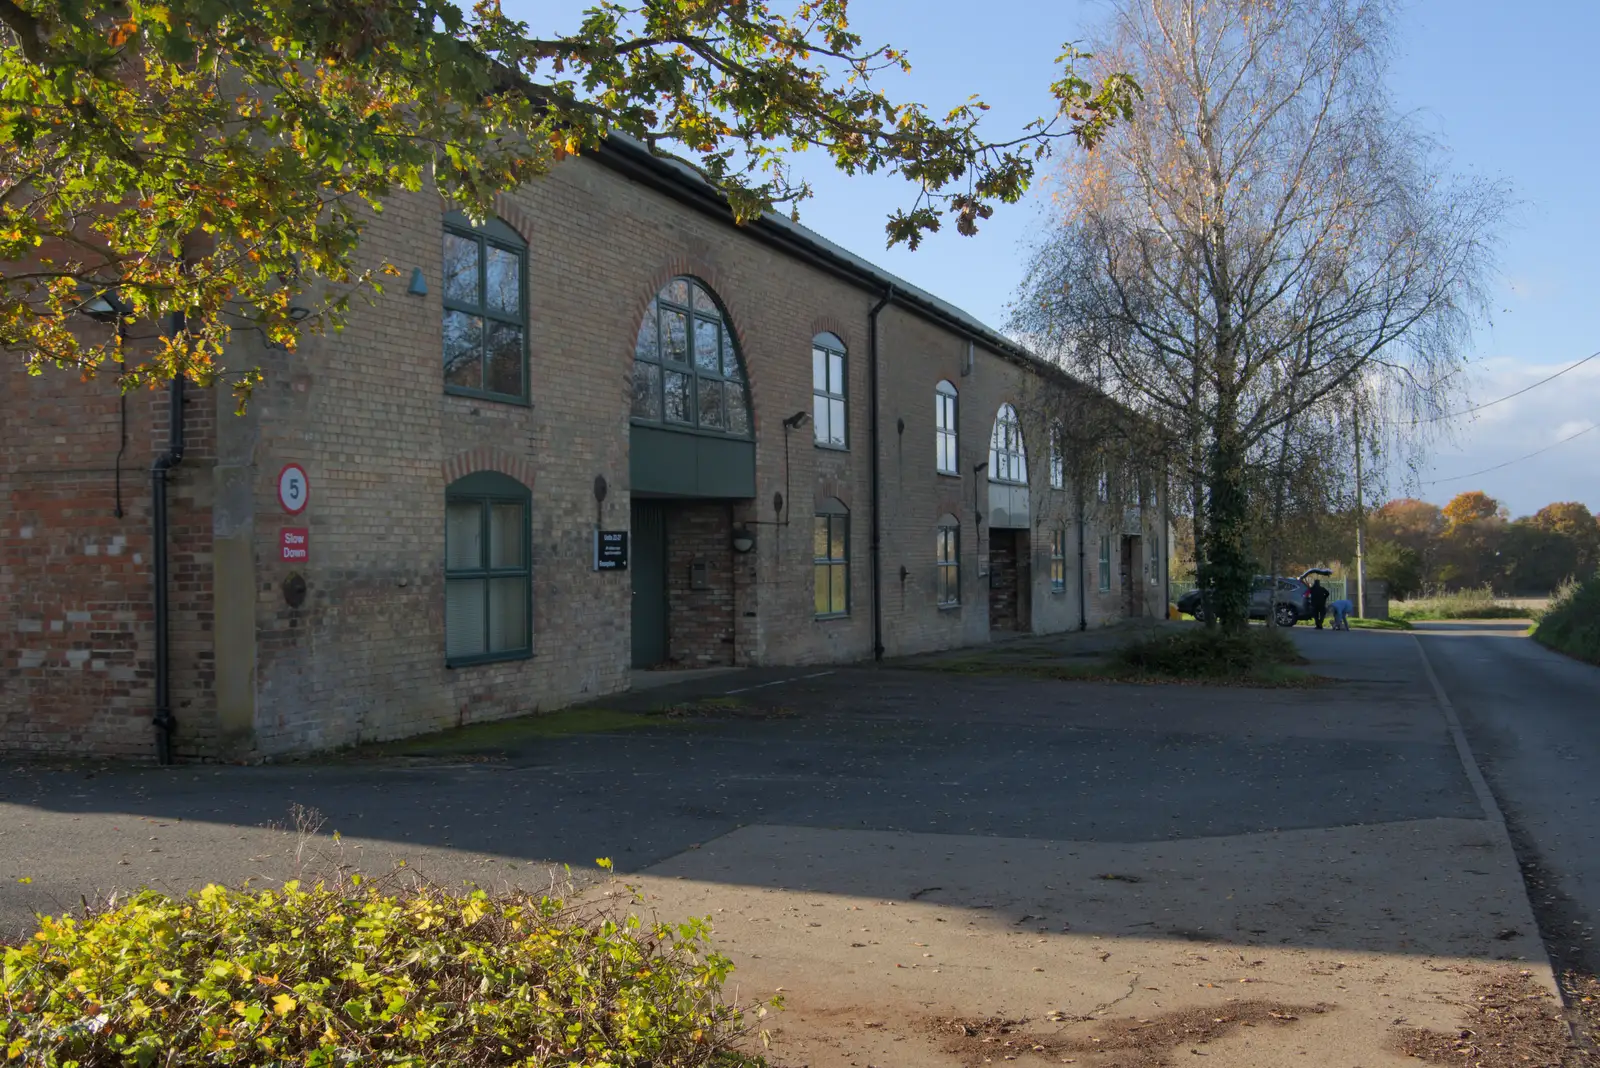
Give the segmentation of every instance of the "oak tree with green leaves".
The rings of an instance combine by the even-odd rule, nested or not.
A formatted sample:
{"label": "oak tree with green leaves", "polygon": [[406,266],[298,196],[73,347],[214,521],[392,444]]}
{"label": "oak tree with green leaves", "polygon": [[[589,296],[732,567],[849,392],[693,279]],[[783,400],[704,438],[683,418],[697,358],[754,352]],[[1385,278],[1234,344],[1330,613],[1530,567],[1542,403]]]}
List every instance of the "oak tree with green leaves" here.
{"label": "oak tree with green leaves", "polygon": [[[572,34],[542,37],[486,0],[467,9],[445,0],[0,0],[0,346],[36,373],[51,365],[91,375],[110,366],[126,388],[182,376],[211,385],[232,329],[249,328],[290,349],[303,330],[336,324],[354,292],[380,286],[385,267],[357,255],[364,221],[395,191],[433,187],[449,205],[482,218],[494,198],[618,133],[689,158],[725,193],[738,220],[798,204],[810,191],[784,164],[790,152],[821,149],[846,174],[890,172],[908,180],[908,203],[887,221],[887,240],[912,245],[950,219],[964,234],[1027,190],[1037,165],[1059,141],[1091,146],[1129,113],[1138,88],[1119,74],[1092,85],[1073,71],[1080,54],[1068,47],[1053,93],[1059,109],[1002,140],[985,139],[977,97],[944,115],[888,97],[874,77],[908,65],[895,47],[866,45],[849,27],[845,0],[805,0],[787,14],[757,0],[654,0],[597,4]],[[251,372],[230,383],[243,403],[258,376]],[[92,313],[125,329],[93,328]]]}

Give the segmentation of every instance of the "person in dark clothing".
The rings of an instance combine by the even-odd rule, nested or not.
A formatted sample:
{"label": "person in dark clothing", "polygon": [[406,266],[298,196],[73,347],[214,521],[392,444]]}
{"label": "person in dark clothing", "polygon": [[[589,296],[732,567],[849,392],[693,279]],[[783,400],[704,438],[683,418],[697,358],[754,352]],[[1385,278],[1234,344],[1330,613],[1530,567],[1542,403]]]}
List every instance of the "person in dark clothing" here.
{"label": "person in dark clothing", "polygon": [[1311,605],[1316,629],[1323,629],[1330,594],[1329,590],[1321,585],[1320,580],[1314,580],[1310,590]]}

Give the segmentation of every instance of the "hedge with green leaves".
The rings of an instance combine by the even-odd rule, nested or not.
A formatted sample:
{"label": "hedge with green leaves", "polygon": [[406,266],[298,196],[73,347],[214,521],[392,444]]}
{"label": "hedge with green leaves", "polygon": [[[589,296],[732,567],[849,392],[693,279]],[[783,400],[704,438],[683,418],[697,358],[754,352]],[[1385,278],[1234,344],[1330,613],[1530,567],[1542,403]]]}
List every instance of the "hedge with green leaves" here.
{"label": "hedge with green leaves", "polygon": [[764,1063],[737,1051],[747,1015],[721,998],[731,962],[710,949],[705,921],[671,924],[578,915],[550,897],[451,893],[426,886],[398,892],[356,878],[336,885],[288,883],[275,892],[207,887],[180,900],[150,890],[82,917],[44,917],[31,940],[5,947],[0,989],[0,1044],[7,1064],[45,1068],[203,1065],[271,1065],[316,1068],[346,1065],[457,1066],[591,1065],[726,1068]]}
{"label": "hedge with green leaves", "polygon": [[1600,573],[1580,583],[1568,582],[1561,589],[1541,616],[1533,633],[1535,639],[1552,648],[1595,664],[1600,664]]}

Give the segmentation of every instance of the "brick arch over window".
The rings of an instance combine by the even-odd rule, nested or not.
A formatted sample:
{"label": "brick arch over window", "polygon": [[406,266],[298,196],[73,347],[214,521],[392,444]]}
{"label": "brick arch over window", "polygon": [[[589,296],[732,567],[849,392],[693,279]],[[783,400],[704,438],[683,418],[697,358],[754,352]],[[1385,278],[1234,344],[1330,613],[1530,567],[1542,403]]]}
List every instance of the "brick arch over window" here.
{"label": "brick arch over window", "polygon": [[830,314],[821,314],[811,320],[810,329],[813,336],[820,334],[832,334],[836,337],[848,348],[853,348],[852,330],[844,321]]}
{"label": "brick arch over window", "polygon": [[517,232],[522,239],[531,246],[533,242],[533,224],[530,216],[508,194],[500,193],[495,196],[493,203],[496,215],[505,223]]}
{"label": "brick arch over window", "polygon": [[[725,312],[725,318],[741,354],[748,353],[743,327],[746,316],[742,314],[735,300],[730,299],[721,272],[706,262],[685,257],[675,257],[660,265],[650,276],[646,289],[636,295],[624,326],[623,349],[631,355],[639,326],[651,304],[665,287],[676,278],[687,278],[701,282],[713,293]],[[748,380],[750,371],[746,360],[746,375]]]}
{"label": "brick arch over window", "polygon": [[848,481],[835,476],[818,477],[814,500],[819,504],[830,499],[838,501],[848,510],[853,508]]}
{"label": "brick arch over window", "polygon": [[470,474],[481,471],[494,471],[509,476],[530,489],[534,488],[536,473],[532,461],[491,446],[482,446],[460,452],[443,463],[442,474],[447,485]]}

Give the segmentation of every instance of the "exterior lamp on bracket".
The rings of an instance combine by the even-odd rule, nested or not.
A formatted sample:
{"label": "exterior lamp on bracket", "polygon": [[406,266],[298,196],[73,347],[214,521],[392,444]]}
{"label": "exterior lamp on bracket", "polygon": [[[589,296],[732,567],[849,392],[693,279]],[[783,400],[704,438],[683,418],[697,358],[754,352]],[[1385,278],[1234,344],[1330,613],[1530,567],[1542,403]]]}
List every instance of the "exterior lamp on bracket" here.
{"label": "exterior lamp on bracket", "polygon": [[742,524],[733,530],[732,537],[732,547],[734,552],[742,555],[750,553],[754,549],[756,542],[754,531],[747,525]]}

